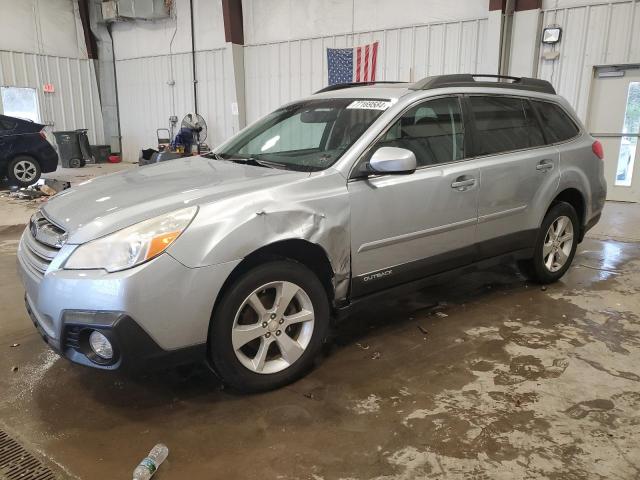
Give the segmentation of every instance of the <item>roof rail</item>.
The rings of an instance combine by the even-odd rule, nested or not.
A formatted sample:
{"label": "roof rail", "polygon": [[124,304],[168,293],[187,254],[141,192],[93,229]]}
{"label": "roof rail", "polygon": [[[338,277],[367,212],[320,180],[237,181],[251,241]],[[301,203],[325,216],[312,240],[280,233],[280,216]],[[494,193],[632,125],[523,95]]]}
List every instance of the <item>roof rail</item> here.
{"label": "roof rail", "polygon": [[394,84],[407,83],[409,82],[397,81],[371,81],[367,82],[358,82],[337,84],[331,85],[323,88],[313,93],[315,94],[348,88],[363,86],[367,86],[379,84]]}
{"label": "roof rail", "polygon": [[[457,87],[467,87],[471,86],[515,89],[533,91],[551,94],[557,94],[554,88],[549,81],[534,78],[524,77],[518,77],[488,74],[452,74],[450,75],[444,75],[427,77],[414,83],[409,88],[413,90],[426,90],[438,88]],[[476,78],[487,78],[496,79],[496,81],[477,81]]]}

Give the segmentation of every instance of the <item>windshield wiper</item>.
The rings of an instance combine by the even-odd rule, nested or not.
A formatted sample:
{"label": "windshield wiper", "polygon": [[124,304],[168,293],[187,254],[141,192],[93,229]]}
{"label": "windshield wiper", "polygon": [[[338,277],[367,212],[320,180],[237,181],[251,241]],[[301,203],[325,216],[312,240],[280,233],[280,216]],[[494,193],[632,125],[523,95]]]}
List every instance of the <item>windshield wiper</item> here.
{"label": "windshield wiper", "polygon": [[243,157],[242,156],[236,157],[211,152],[205,155],[210,158],[214,158],[217,160],[222,160],[242,164],[246,164],[256,166],[289,170],[311,171],[314,169],[305,168],[298,165],[283,162],[279,162],[257,158],[253,156]]}
{"label": "windshield wiper", "polygon": [[291,168],[289,164],[267,160],[252,158],[253,161],[262,166],[264,166],[272,168],[285,169],[289,169]]}
{"label": "windshield wiper", "polygon": [[210,152],[203,155],[201,155],[207,158],[212,158],[218,160],[224,160],[224,158],[219,154],[214,152]]}
{"label": "windshield wiper", "polygon": [[270,168],[287,168],[287,164],[265,160],[254,157],[233,157],[231,156],[227,157],[220,154],[214,154],[216,159],[230,161],[236,163],[245,164]]}

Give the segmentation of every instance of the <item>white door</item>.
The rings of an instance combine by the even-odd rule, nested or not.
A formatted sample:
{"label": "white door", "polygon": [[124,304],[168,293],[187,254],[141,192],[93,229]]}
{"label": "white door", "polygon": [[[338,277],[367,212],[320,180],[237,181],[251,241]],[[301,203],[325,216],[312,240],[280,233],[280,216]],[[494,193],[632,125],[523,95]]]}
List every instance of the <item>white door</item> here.
{"label": "white door", "polygon": [[640,131],[640,68],[617,70],[601,68],[596,71],[591,96],[588,129],[603,145],[605,157],[605,176],[608,188],[607,200],[640,202],[640,148],[637,148]]}

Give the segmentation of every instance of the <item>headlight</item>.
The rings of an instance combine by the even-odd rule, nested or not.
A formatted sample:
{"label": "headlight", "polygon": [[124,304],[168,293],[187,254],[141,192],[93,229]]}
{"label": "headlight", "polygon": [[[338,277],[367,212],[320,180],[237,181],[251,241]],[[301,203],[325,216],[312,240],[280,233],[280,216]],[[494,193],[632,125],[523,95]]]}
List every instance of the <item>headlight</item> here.
{"label": "headlight", "polygon": [[82,245],[75,250],[65,264],[64,269],[102,269],[112,272],[118,271],[133,267],[158,255],[171,245],[186,228],[194,217],[198,208],[194,206],[176,211],[138,223],[114,233]]}

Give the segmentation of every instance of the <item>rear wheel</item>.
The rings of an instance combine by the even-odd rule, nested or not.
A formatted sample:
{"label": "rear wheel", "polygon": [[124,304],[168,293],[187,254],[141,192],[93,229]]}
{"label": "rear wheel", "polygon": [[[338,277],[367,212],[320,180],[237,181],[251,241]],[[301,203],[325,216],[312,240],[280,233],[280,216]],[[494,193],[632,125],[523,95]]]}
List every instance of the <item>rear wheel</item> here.
{"label": "rear wheel", "polygon": [[326,293],[317,276],[303,265],[293,261],[283,260],[268,262],[252,269],[237,279],[225,293],[213,316],[210,328],[209,344],[212,367],[225,383],[240,391],[255,392],[276,388],[293,382],[311,368],[327,334],[329,323],[329,307]]}
{"label": "rear wheel", "polygon": [[27,156],[17,156],[8,163],[6,175],[11,183],[20,187],[25,187],[37,182],[41,174],[41,170],[38,162],[31,157]]}
{"label": "rear wheel", "polygon": [[563,276],[570,266],[576,251],[578,242],[579,222],[575,209],[569,204],[565,202],[559,202],[550,209],[544,218],[537,237],[533,258],[522,262],[520,266],[524,274],[531,279],[539,283],[545,284],[554,282]]}

